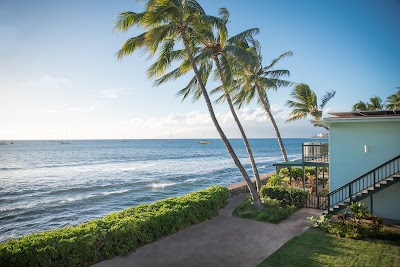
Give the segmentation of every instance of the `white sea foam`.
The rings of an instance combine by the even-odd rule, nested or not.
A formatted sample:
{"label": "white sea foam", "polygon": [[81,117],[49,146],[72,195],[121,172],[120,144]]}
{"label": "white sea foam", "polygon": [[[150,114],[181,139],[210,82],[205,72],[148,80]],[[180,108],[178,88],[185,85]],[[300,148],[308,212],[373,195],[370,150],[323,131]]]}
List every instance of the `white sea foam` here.
{"label": "white sea foam", "polygon": [[72,197],[68,197],[70,198],[67,198],[61,201],[61,203],[65,203],[72,202],[76,201],[77,199]]}
{"label": "white sea foam", "polygon": [[194,183],[198,181],[200,179],[195,178],[191,178],[186,180],[185,179],[184,183]]}
{"label": "white sea foam", "polygon": [[175,185],[178,183],[152,183],[152,185],[151,185],[153,189],[159,188],[163,188]]}
{"label": "white sea foam", "polygon": [[129,189],[123,189],[125,190],[120,190],[107,192],[103,192],[102,195],[108,195],[117,194],[121,194],[129,191]]}

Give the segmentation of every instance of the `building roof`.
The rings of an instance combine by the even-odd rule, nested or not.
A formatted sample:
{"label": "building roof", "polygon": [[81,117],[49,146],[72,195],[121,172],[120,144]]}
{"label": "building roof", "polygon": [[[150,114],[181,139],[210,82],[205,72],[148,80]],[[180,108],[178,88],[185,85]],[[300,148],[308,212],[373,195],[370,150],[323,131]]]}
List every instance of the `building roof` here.
{"label": "building roof", "polygon": [[400,110],[379,110],[377,111],[362,111],[340,112],[335,112],[329,113],[333,117],[324,118],[322,123],[321,121],[313,122],[314,124],[319,123],[325,126],[331,127],[335,123],[351,123],[374,122],[400,122]]}
{"label": "building roof", "polygon": [[344,112],[333,112],[328,114],[332,115],[336,117],[345,118],[364,117],[386,117],[399,116],[400,118],[400,110],[376,110],[364,111],[360,111],[356,110],[358,111]]}

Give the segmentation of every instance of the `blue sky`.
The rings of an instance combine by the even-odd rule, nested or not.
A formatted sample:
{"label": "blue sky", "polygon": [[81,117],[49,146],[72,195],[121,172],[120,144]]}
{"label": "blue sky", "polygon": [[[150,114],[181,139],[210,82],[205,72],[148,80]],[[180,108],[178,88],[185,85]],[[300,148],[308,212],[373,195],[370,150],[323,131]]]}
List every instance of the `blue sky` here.
{"label": "blue sky", "polygon": [[[183,103],[174,94],[184,85],[184,81],[172,82],[157,88],[146,77],[145,69],[151,64],[139,52],[118,62],[114,55],[126,39],[140,32],[133,30],[125,34],[117,34],[112,31],[114,18],[118,13],[129,10],[142,11],[140,4],[133,0],[105,1],[1,0],[0,8],[0,139],[58,139],[67,137],[73,139],[129,138],[169,138],[170,131],[174,138],[217,138],[217,134],[210,120],[203,100],[193,104],[189,101]],[[328,103],[326,111],[349,111],[354,103],[378,94],[384,99],[395,92],[395,87],[400,86],[400,26],[400,2],[396,0],[373,1],[363,0],[318,1],[314,0],[251,1],[227,0],[211,1],[199,0],[208,13],[216,15],[218,7],[227,7],[231,14],[228,28],[231,36],[252,27],[258,27],[261,31],[258,38],[262,46],[264,65],[287,50],[293,51],[293,56],[286,59],[276,67],[290,69],[292,82],[305,82],[320,96],[328,90],[336,90],[336,96]],[[289,98],[290,88],[282,88],[277,92],[270,92],[269,98],[283,137],[306,137],[324,131],[312,126],[308,120],[289,123],[284,123],[289,111],[284,105]],[[255,102],[239,113],[249,137],[275,137],[270,123],[265,121]],[[219,105],[214,108],[228,137],[239,137],[238,133],[225,105]]]}

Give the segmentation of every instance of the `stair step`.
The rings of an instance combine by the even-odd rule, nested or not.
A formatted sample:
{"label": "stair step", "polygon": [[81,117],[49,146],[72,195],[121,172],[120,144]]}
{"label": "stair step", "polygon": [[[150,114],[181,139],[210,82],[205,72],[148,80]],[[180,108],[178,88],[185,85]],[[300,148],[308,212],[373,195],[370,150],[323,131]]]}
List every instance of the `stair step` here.
{"label": "stair step", "polygon": [[395,179],[393,177],[390,177],[386,178],[386,181],[393,181]]}
{"label": "stair step", "polygon": [[392,175],[391,177],[396,178],[400,178],[400,174],[394,174],[396,175]]}
{"label": "stair step", "polygon": [[387,184],[387,181],[385,180],[381,181],[377,184]]}

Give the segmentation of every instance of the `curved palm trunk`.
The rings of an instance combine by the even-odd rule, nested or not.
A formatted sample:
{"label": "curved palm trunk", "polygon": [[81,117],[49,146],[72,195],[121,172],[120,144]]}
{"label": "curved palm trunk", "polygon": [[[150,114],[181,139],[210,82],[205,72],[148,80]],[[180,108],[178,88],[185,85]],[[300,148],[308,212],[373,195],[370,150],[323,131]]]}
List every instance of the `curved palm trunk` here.
{"label": "curved palm trunk", "polygon": [[186,51],[199,84],[208,109],[213,122],[225,146],[232,158],[235,164],[241,173],[248,186],[251,196],[253,200],[255,209],[260,211],[263,207],[261,201],[256,189],[253,185],[249,177],[234,151],[230,143],[226,137],[216,118],[210,99],[206,90],[204,84],[198,71],[193,57],[190,49],[186,33],[182,32],[181,34]]}
{"label": "curved palm trunk", "polygon": [[283,144],[281,136],[278,128],[274,118],[269,107],[264,98],[262,98],[259,86],[260,85],[256,84],[256,87],[258,95],[259,98],[273,125],[274,129],[275,130],[279,145],[284,159],[284,161],[288,161],[288,160],[285,148]]}
{"label": "curved palm trunk", "polygon": [[[254,158],[251,148],[246,135],[237,115],[230,96],[229,92],[225,89],[224,85],[222,85],[223,90],[232,115],[238,127],[245,145],[251,164],[252,168],[256,181],[257,191],[260,192],[261,186],[262,186],[257,167]],[[222,82],[222,72],[220,64],[218,58],[214,58],[218,71]]]}

